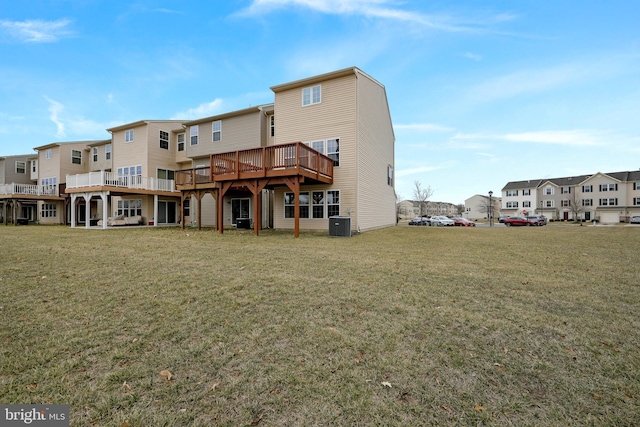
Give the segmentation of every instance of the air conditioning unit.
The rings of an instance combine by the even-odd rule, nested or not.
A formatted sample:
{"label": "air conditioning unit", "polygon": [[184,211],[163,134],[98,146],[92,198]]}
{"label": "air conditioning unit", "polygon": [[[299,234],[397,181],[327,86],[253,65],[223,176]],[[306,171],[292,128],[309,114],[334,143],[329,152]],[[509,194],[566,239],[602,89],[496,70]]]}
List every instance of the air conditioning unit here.
{"label": "air conditioning unit", "polygon": [[251,229],[252,227],[252,219],[248,218],[237,218],[236,221],[236,228],[239,229]]}
{"label": "air conditioning unit", "polygon": [[351,237],[351,217],[341,216],[333,216],[329,218],[329,236],[334,237]]}

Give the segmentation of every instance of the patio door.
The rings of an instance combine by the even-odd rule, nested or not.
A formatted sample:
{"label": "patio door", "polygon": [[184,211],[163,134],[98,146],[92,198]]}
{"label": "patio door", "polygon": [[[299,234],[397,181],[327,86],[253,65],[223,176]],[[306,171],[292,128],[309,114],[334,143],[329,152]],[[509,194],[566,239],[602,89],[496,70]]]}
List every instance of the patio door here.
{"label": "patio door", "polygon": [[177,206],[175,201],[158,201],[158,207],[157,218],[158,224],[172,224],[176,223],[176,206]]}
{"label": "patio door", "polygon": [[246,198],[241,199],[231,199],[232,213],[232,224],[236,224],[236,220],[239,218],[250,218],[249,211],[250,213],[250,199]]}
{"label": "patio door", "polygon": [[35,210],[33,205],[29,204],[23,204],[21,207],[21,213],[20,218],[25,218],[32,222],[34,221],[34,214]]}

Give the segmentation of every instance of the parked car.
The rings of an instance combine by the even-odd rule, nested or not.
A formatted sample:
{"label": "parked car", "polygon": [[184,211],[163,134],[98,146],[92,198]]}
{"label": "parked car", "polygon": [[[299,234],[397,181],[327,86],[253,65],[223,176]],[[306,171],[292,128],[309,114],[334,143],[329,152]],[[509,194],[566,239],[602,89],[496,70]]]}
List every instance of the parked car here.
{"label": "parked car", "polygon": [[421,217],[416,217],[409,221],[408,225],[420,225],[424,226],[426,225],[430,225],[429,219],[425,217],[419,218]]}
{"label": "parked car", "polygon": [[508,215],[500,215],[498,221],[500,222],[498,223],[503,223],[506,218],[508,218]]}
{"label": "parked car", "polygon": [[451,219],[445,216],[432,216],[431,219],[431,224],[435,226],[453,226],[455,222]]}
{"label": "parked car", "polygon": [[473,222],[467,219],[459,217],[456,217],[452,218],[454,222],[454,226],[473,226],[477,225]]}
{"label": "parked car", "polygon": [[541,215],[535,215],[531,216],[527,216],[526,218],[536,223],[535,225],[542,226],[547,224],[547,219],[545,216]]}
{"label": "parked car", "polygon": [[630,223],[635,224],[640,224],[640,216],[632,216],[630,219]]}
{"label": "parked car", "polygon": [[538,225],[535,222],[525,217],[508,217],[502,221],[507,226],[527,226]]}

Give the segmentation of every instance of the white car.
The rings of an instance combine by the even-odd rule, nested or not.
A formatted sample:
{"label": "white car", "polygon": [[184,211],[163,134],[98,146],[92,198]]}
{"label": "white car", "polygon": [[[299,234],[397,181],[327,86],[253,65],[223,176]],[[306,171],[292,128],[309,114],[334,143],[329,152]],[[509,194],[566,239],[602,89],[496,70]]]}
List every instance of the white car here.
{"label": "white car", "polygon": [[455,222],[455,221],[447,217],[443,216],[432,216],[431,219],[431,224],[437,226],[454,226]]}

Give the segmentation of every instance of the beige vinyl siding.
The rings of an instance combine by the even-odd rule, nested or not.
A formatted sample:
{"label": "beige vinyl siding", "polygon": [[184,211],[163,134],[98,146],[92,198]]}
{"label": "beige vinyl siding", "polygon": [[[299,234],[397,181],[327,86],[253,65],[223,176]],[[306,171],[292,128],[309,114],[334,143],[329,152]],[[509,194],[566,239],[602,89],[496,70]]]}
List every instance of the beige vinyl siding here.
{"label": "beige vinyl siding", "polygon": [[[179,169],[179,165],[175,161],[175,147],[172,143],[171,138],[172,132],[176,127],[181,128],[180,124],[165,122],[151,122],[147,125],[148,137],[148,160],[147,169],[143,164],[143,175],[156,178],[158,169],[175,170]],[[168,132],[170,140],[168,149],[164,149],[160,147],[160,131]]]}
{"label": "beige vinyl siding", "polygon": [[[149,141],[147,127],[143,125],[120,130],[112,132],[112,142],[113,171],[117,172],[119,168],[140,165],[142,166],[142,172],[143,176],[150,176],[149,165],[147,159],[147,153]],[[127,143],[125,141],[126,131],[134,129],[134,141]],[[154,169],[153,174],[156,174]]]}
{"label": "beige vinyl siding", "polygon": [[[352,229],[357,230],[356,181],[357,177],[356,150],[356,81],[355,74],[321,82],[321,103],[302,107],[302,89],[307,86],[293,88],[275,94],[275,108],[276,124],[275,143],[280,144],[299,141],[304,142],[334,138],[340,138],[340,166],[334,169],[334,184],[322,186],[322,190],[340,189],[340,215],[346,215],[349,208],[352,219]],[[284,219],[284,208],[283,193],[289,189],[285,187],[275,192],[274,209],[274,228],[293,228],[293,219]],[[300,229],[328,230],[328,220],[310,219],[300,221]],[[301,191],[307,191],[308,187],[303,185]]]}
{"label": "beige vinyl siding", "polygon": [[[63,201],[45,200],[47,201],[37,201],[37,216],[39,224],[46,225],[63,224],[64,222],[65,209]],[[56,204],[56,217],[41,217],[42,208],[45,203],[48,204]]]}
{"label": "beige vinyl siding", "polygon": [[[88,155],[90,162],[90,171],[111,170],[113,157],[113,151],[111,154],[111,159],[107,160],[106,157],[106,144],[90,147]],[[93,149],[97,147],[98,153],[98,161],[96,162],[93,161]]]}
{"label": "beige vinyl siding", "polygon": [[222,126],[222,140],[214,142],[212,134],[212,123],[217,120],[213,118],[209,120],[198,123],[198,144],[191,146],[189,135],[191,125],[187,126],[186,131],[186,148],[188,157],[195,158],[217,153],[256,148],[264,145],[264,137],[262,134],[264,115],[261,111],[254,110],[245,114],[220,119]]}
{"label": "beige vinyl siding", "polygon": [[[20,183],[23,184],[32,184],[31,175],[31,163],[28,159],[28,156],[7,156],[2,160],[0,160],[0,184]],[[23,162],[25,165],[25,173],[16,173],[16,162]]]}
{"label": "beige vinyl siding", "polygon": [[394,187],[387,184],[388,166],[394,167],[394,136],[384,87],[362,74],[358,74],[358,142],[357,149],[358,173],[357,180],[358,184],[357,193],[358,216],[357,221],[360,231],[394,225],[396,221],[395,198]]}

